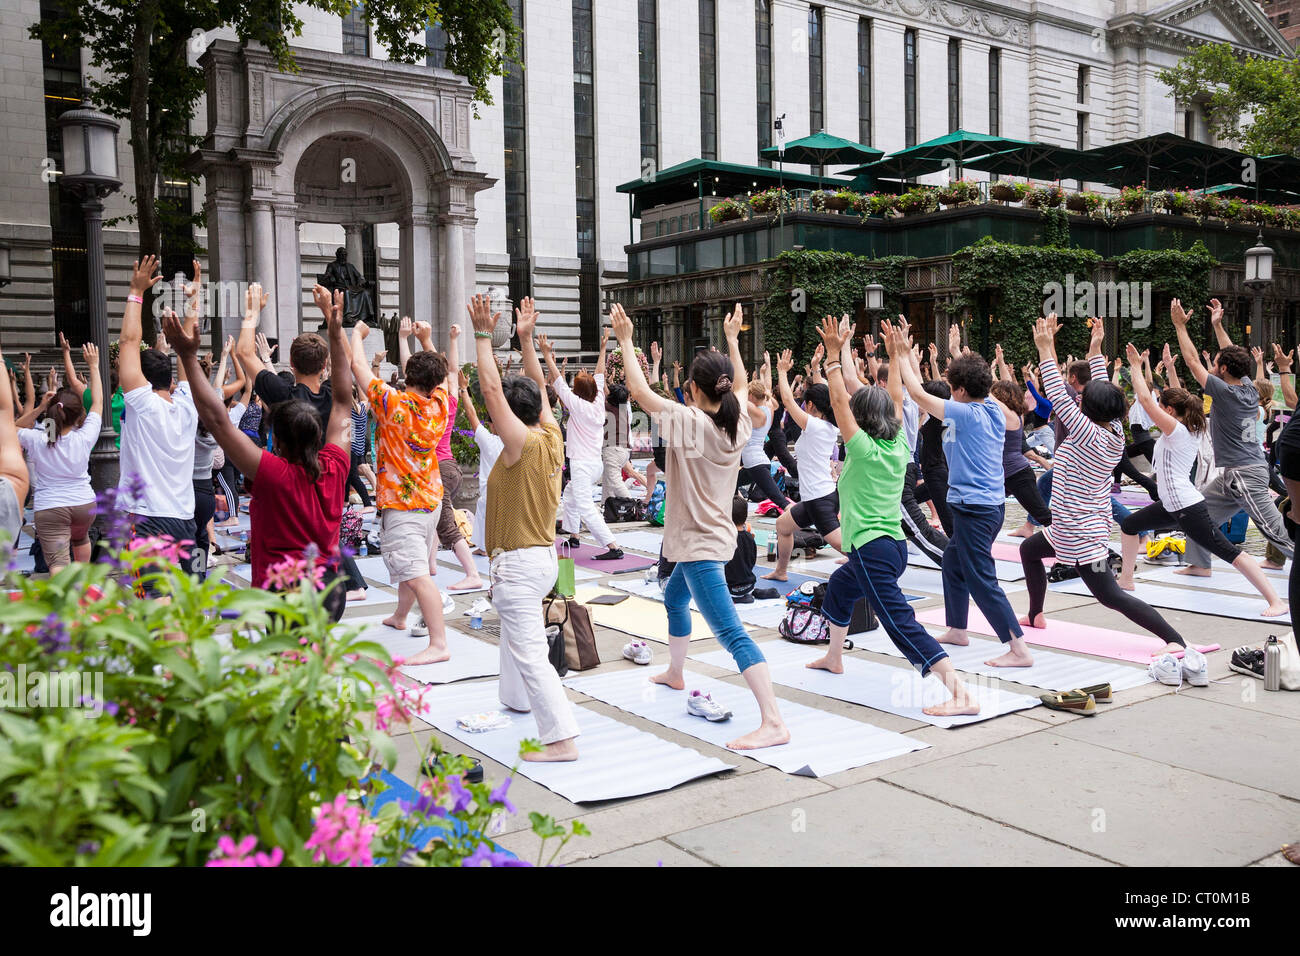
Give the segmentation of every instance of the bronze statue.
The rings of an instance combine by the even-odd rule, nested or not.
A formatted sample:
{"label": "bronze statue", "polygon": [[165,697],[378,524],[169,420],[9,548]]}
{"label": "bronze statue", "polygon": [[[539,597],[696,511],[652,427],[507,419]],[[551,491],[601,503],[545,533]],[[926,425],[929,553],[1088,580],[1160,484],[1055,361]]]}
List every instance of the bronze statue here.
{"label": "bronze statue", "polygon": [[317,275],[318,283],[332,292],[343,291],[345,298],[343,322],[345,327],[354,326],[358,321],[373,322],[375,313],[373,300],[370,289],[374,284],[367,280],[357,268],[348,262],[346,249],[340,246],[336,251],[336,259],[327,266],[324,273]]}

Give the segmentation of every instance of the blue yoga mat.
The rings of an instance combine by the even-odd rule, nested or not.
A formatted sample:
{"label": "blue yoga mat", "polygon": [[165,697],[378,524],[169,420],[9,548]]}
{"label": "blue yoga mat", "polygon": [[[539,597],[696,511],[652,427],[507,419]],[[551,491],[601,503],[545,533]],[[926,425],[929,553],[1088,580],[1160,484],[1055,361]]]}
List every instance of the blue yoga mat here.
{"label": "blue yoga mat", "polygon": [[[396,800],[402,800],[414,804],[421,796],[415,787],[386,770],[380,770],[375,775],[387,785],[388,789],[373,798],[370,809],[373,815],[386,804]],[[422,849],[433,837],[441,835],[443,828],[435,826],[427,826],[416,831],[411,842],[418,849]],[[449,817],[447,822],[454,835],[463,836],[471,832],[463,822]],[[516,855],[488,840],[495,852],[503,853],[517,859]]]}

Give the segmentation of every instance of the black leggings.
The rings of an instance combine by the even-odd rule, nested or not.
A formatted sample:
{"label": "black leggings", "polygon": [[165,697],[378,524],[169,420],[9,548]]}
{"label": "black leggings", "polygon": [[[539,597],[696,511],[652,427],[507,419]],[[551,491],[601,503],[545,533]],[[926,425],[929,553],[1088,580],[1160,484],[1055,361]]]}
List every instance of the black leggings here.
{"label": "black leggings", "polygon": [[944,467],[921,473],[921,484],[915,488],[915,500],[919,502],[932,501],[945,535],[951,538],[953,531],[953,523],[952,514],[946,499],[948,488],[948,471]]}
{"label": "black leggings", "polygon": [[1126,446],[1124,453],[1113,471],[1114,479],[1118,482],[1123,475],[1130,478],[1150,495],[1153,501],[1159,500],[1156,480],[1140,472],[1132,461],[1132,456],[1143,455],[1151,459],[1154,454],[1153,442],[1142,442],[1138,441]]}
{"label": "black leggings", "polygon": [[[1170,643],[1185,645],[1185,641],[1158,612],[1132,594],[1119,588],[1106,560],[1086,565],[1077,565],[1079,575],[1091,593],[1103,606],[1120,613],[1143,629]],[[1055,552],[1047,538],[1041,531],[1021,543],[1020,554],[1029,593],[1029,621],[1042,612],[1047,583],[1044,559],[1055,556]]]}
{"label": "black leggings", "polygon": [[791,477],[798,477],[797,465],[789,449],[786,434],[778,419],[769,430],[764,446],[764,452],[769,459],[776,457]]}
{"label": "black leggings", "polygon": [[352,454],[350,468],[347,481],[347,487],[357,491],[362,503],[363,507],[371,507],[371,500],[369,494],[359,472],[359,467],[364,461],[363,456]]}
{"label": "black leggings", "polygon": [[1005,477],[1004,482],[1006,493],[1012,495],[1030,516],[1040,525],[1051,525],[1051,512],[1037,488],[1036,477],[1032,467],[1027,467]]}
{"label": "black leggings", "polygon": [[214,473],[220,492],[226,497],[228,510],[231,517],[237,518],[239,514],[239,490],[240,475],[233,462],[227,460],[221,469]]}
{"label": "black leggings", "polygon": [[764,497],[772,501],[783,510],[789,508],[789,501],[778,487],[772,475],[769,463],[760,465],[742,468],[741,474],[753,484]]}
{"label": "black leggings", "polygon": [[949,537],[932,526],[917,502],[916,493],[916,482],[919,470],[915,463],[907,464],[901,499],[902,513],[902,526],[905,536],[914,543],[934,562],[942,567],[943,555],[949,543]]}
{"label": "black leggings", "polygon": [[215,513],[216,501],[212,479],[202,480],[193,480],[193,486],[195,501],[195,536],[192,554],[192,572],[202,579],[206,578],[206,573],[210,542],[207,526]]}
{"label": "black leggings", "polygon": [[1180,529],[1188,538],[1228,563],[1233,563],[1242,552],[1226,538],[1218,527],[1212,523],[1204,501],[1200,501],[1186,508],[1170,512],[1160,503],[1156,502],[1133,513],[1120,524],[1122,534],[1136,536],[1148,530]]}

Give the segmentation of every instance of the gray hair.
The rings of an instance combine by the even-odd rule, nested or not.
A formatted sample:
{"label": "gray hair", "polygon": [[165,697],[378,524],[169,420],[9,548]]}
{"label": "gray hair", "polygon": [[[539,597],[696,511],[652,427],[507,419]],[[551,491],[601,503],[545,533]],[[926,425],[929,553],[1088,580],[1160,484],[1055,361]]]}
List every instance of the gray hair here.
{"label": "gray hair", "polygon": [[886,441],[895,439],[901,427],[901,423],[896,416],[893,400],[885,389],[878,387],[864,387],[859,389],[851,396],[850,407],[857,425],[871,438]]}

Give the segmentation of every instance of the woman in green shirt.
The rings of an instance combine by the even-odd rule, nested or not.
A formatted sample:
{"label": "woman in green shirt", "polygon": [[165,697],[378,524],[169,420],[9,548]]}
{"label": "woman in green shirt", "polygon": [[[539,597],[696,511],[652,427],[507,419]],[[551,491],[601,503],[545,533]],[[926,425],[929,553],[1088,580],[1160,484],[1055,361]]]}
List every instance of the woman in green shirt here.
{"label": "woman in green shirt", "polygon": [[[843,436],[847,461],[838,483],[843,552],[849,560],[832,574],[821,610],[831,627],[827,655],[806,665],[841,675],[843,647],[855,603],[865,596],[894,644],[924,677],[934,671],[952,696],[945,703],[924,708],[925,713],[934,716],[978,714],[980,708],[957,676],[951,660],[936,640],[918,623],[897,582],[907,566],[907,549],[901,529],[899,509],[910,451],[902,425],[902,375],[890,374],[887,389],[867,385],[848,395],[841,365],[851,333],[828,315],[819,331],[829,360],[825,370],[836,420]],[[910,342],[886,320],[880,328],[894,369],[909,361]]]}

